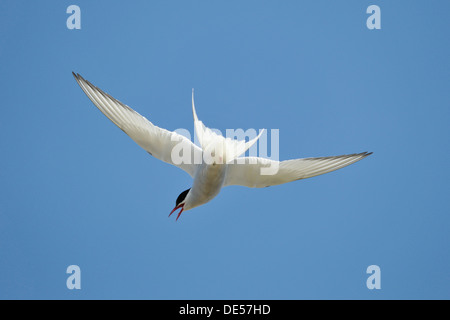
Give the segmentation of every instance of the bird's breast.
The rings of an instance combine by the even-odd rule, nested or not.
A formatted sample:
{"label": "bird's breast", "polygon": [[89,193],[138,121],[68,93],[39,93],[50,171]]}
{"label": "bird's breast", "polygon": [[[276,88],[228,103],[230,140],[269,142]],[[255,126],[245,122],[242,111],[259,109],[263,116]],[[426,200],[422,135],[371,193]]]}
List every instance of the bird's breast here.
{"label": "bird's breast", "polygon": [[190,200],[192,207],[198,206],[207,202],[214,198],[220,191],[224,181],[226,172],[227,164],[214,164],[210,165],[202,164],[198,169],[195,175],[193,185],[190,192]]}

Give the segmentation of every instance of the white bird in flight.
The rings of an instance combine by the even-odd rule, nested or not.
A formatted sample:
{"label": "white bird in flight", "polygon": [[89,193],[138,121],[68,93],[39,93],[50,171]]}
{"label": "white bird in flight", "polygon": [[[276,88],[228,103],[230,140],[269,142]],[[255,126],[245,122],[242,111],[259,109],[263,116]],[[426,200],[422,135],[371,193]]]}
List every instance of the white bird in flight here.
{"label": "white bird in flight", "polygon": [[[218,135],[198,120],[194,104],[194,99],[192,93],[192,106],[195,128],[201,147],[197,146],[187,138],[177,133],[158,127],[129,107],[93,85],[78,74],[72,73],[78,84],[89,98],[100,111],[152,156],[182,169],[188,173],[193,179],[192,187],[184,191],[177,197],[175,207],[168,216],[180,208],[176,221],[180,217],[181,213],[206,203],[213,199],[224,186],[237,185],[258,188],[272,186],[320,175],[342,168],[358,161],[372,154],[368,152],[336,156],[296,159],[279,161],[258,157],[238,157],[243,154],[256,142],[262,133],[257,137],[247,142],[243,140],[234,140]],[[183,149],[190,151],[190,161],[173,161],[172,150],[177,145]],[[263,169],[272,167],[276,168],[276,174],[261,174]],[[209,161],[195,161],[195,159],[203,159],[207,150],[211,152]]]}

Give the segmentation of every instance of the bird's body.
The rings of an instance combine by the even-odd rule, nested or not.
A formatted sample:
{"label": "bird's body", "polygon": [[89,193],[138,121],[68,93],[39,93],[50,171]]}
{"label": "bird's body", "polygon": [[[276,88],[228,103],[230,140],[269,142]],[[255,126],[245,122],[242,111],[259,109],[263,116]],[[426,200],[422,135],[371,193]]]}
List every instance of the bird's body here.
{"label": "bird's body", "polygon": [[191,209],[206,203],[210,201],[219,194],[224,183],[227,171],[227,164],[215,164],[217,163],[209,164],[203,163],[198,165],[194,177],[192,187],[186,198],[186,205],[184,206],[184,210]]}
{"label": "bird's body", "polygon": [[[259,157],[239,157],[255,143],[262,134],[247,142],[243,140],[234,140],[218,135],[198,120],[192,94],[192,109],[194,117],[194,125],[201,147],[197,146],[185,137],[173,132],[158,127],[132,109],[96,87],[77,74],[73,74],[76,80],[85,93],[103,114],[107,117],[151,155],[163,161],[176,166],[187,172],[193,179],[192,187],[179,195],[176,201],[176,205],[170,214],[179,208],[178,218],[182,212],[202,205],[210,201],[219,194],[222,187],[233,185],[238,185],[256,188],[267,187],[316,176],[339,169],[362,159],[371,154],[366,152],[339,156],[297,159],[282,161],[277,161]],[[180,149],[188,156],[181,161],[173,151]]]}

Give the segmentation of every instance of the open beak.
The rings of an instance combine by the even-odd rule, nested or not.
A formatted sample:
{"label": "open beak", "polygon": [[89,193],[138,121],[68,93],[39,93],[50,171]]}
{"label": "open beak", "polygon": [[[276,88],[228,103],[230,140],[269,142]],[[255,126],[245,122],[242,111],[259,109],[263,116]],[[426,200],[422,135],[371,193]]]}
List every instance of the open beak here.
{"label": "open beak", "polygon": [[176,219],[177,221],[184,209],[184,204],[185,203],[181,204],[177,206],[173,209],[169,215],[169,218],[173,212],[180,208],[182,209],[180,210]]}

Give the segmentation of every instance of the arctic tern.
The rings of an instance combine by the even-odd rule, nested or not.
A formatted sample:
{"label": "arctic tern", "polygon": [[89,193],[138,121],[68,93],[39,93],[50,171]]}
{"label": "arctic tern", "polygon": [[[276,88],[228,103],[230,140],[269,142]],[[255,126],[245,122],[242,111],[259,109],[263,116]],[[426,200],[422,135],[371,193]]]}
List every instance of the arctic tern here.
{"label": "arctic tern", "polygon": [[[192,96],[192,108],[194,119],[194,125],[201,147],[197,146],[187,138],[177,133],[156,126],[132,109],[95,86],[78,74],[72,73],[75,79],[84,92],[99,110],[139,145],[151,155],[165,162],[176,166],[187,172],[193,179],[192,187],[184,191],[177,197],[175,207],[168,216],[180,208],[176,221],[180,217],[181,213],[206,203],[213,199],[224,186],[237,185],[258,188],[272,186],[320,175],[342,168],[358,161],[373,153],[366,152],[336,156],[296,159],[279,161],[258,157],[239,157],[255,143],[262,134],[247,142],[223,137],[205,126],[198,118],[195,110],[193,92]],[[177,146],[188,153],[190,161],[174,161],[172,151]],[[273,173],[262,174],[263,170],[273,167],[277,169]],[[205,154],[209,155],[209,161],[195,161],[195,159],[206,159]]]}

